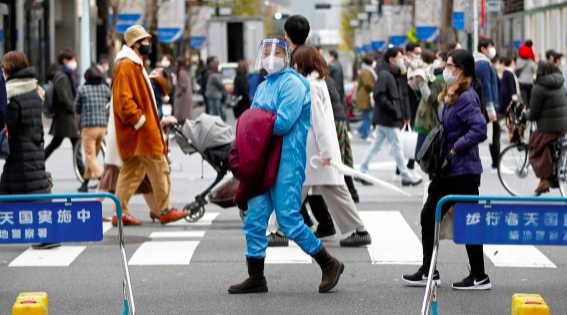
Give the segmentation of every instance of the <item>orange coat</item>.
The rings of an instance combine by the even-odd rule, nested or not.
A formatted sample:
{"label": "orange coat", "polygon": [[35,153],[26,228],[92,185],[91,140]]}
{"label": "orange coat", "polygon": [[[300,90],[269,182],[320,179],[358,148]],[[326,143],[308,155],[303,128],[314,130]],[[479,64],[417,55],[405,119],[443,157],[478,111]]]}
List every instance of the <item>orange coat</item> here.
{"label": "orange coat", "polygon": [[127,58],[123,58],[116,67],[113,85],[113,100],[114,116],[118,149],[120,155],[123,160],[139,155],[162,155],[166,154],[166,146],[161,132],[160,121],[158,116],[157,109],[151,87],[144,74],[142,66]]}

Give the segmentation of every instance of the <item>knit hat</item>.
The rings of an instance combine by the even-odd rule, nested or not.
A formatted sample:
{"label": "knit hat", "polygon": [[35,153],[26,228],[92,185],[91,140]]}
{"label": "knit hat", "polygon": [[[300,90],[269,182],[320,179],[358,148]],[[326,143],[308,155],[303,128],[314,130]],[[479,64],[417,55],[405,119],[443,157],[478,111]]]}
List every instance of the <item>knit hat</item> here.
{"label": "knit hat", "polygon": [[124,40],[125,40],[128,47],[132,47],[135,43],[142,39],[149,38],[151,37],[141,25],[133,25],[127,29],[124,35]]}

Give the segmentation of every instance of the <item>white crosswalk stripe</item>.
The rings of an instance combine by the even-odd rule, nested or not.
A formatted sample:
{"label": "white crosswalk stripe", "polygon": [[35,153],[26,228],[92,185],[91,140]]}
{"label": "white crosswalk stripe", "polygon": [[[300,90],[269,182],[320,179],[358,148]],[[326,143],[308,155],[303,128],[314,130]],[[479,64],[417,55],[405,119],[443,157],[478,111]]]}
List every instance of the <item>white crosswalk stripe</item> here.
{"label": "white crosswalk stripe", "polygon": [[[389,265],[420,265],[422,260],[422,248],[420,238],[418,237],[419,229],[411,226],[400,211],[381,211],[359,211],[360,215],[367,229],[372,236],[373,243],[366,249],[368,254],[362,261],[370,259],[367,263]],[[129,261],[130,265],[190,265],[196,250],[208,251],[199,244],[208,233],[204,230],[186,230],[193,226],[201,227],[210,225],[220,216],[218,212],[207,213],[199,222],[190,223],[183,220],[173,225],[173,230],[152,231],[148,236],[151,240],[143,243],[135,249]],[[492,263],[495,267],[550,268],[557,268],[556,264],[535,246],[485,245],[484,250],[487,264]],[[36,250],[22,247],[24,251],[12,260],[4,262],[10,267],[70,267],[78,257],[87,250],[88,246],[65,246],[48,250]],[[266,264],[313,264],[313,259],[302,251],[294,242],[290,241],[290,247],[280,247],[268,248],[266,254]],[[103,223],[104,234],[111,230],[113,234],[117,234],[117,230],[112,228],[111,223]],[[442,242],[442,262],[447,252]],[[340,252],[343,248],[337,247],[330,251],[334,253]],[[365,251],[354,251],[355,255],[360,255]],[[358,257],[351,258],[360,261]],[[458,255],[464,254],[460,250]]]}

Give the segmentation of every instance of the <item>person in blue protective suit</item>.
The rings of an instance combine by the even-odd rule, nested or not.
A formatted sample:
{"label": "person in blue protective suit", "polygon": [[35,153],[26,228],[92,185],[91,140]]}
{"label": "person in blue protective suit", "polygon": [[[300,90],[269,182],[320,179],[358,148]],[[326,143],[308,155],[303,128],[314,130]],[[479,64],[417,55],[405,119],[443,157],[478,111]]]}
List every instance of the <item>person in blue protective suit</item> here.
{"label": "person in blue protective suit", "polygon": [[270,37],[262,41],[255,64],[255,71],[264,69],[269,73],[265,81],[258,88],[251,107],[269,110],[277,114],[273,129],[273,136],[283,136],[282,152],[276,184],[268,188],[267,192],[248,201],[248,208],[244,222],[243,233],[246,237],[247,248],[245,254],[247,262],[249,278],[242,282],[231,286],[227,292],[234,294],[268,292],[267,282],[264,276],[264,261],[268,244],[266,233],[270,216],[274,210],[280,227],[286,236],[299,245],[302,250],[313,257],[322,268],[322,279],[319,289],[319,293],[327,293],[335,287],[344,269],[344,265],[328,253],[313,233],[305,224],[300,213],[302,192],[302,187],[305,177],[307,135],[310,127],[310,110],[311,104],[308,80],[290,68],[290,51],[288,43],[281,37]]}

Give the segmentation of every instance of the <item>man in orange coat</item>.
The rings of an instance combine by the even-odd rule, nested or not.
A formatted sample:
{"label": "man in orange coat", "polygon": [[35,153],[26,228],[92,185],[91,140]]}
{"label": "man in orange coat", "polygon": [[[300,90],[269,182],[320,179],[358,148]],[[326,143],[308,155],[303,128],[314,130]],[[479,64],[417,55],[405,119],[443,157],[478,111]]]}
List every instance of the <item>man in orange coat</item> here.
{"label": "man in orange coat", "polygon": [[[161,209],[161,213],[152,213],[151,218],[157,218],[164,224],[182,219],[189,215],[189,211],[181,211],[171,208],[169,203],[170,189],[170,172],[166,156],[166,147],[162,133],[155,99],[149,77],[143,65],[142,56],[147,56],[151,51],[150,36],[141,25],[134,25],[126,30],[124,37],[126,44],[118,54],[116,59],[117,63],[113,85],[113,107],[118,151],[123,162],[117,182],[116,195],[121,202],[124,215],[122,219],[124,225],[140,225],[143,220],[134,218],[128,214],[128,202],[147,174],[151,184],[157,205],[156,209]],[[116,214],[112,220],[113,225],[117,225],[117,219]]]}

